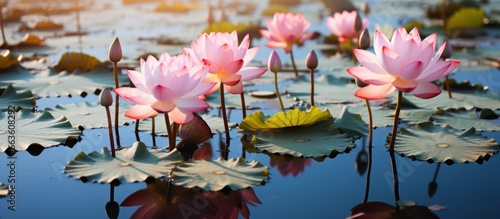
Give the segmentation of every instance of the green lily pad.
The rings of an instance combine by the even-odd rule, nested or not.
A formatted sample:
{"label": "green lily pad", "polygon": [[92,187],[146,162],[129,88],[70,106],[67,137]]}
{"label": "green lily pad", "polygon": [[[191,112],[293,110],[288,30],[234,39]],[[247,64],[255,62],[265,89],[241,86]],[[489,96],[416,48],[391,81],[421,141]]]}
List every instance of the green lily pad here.
{"label": "green lily pad", "polygon": [[[269,98],[261,98],[251,95],[250,95],[254,90],[244,90],[245,105],[248,107],[266,109],[280,109],[279,101],[277,97],[278,96],[274,96]],[[227,108],[236,108],[241,109],[241,99],[240,95],[235,94],[231,94],[225,90],[225,103]],[[206,100],[209,105],[214,108],[220,107],[220,95],[218,90],[212,94],[206,96]],[[292,99],[282,95],[283,104],[285,108],[291,108],[298,102]],[[280,93],[283,94],[283,92]]]}
{"label": "green lily pad", "polygon": [[[386,107],[371,106],[372,115],[373,121],[373,127],[381,127],[392,126],[394,118],[393,116],[394,112],[394,109],[390,109]],[[365,123],[369,122],[367,109],[365,104],[347,104],[347,108],[351,113],[355,114],[359,114]],[[325,106],[330,110],[333,115],[340,115],[345,105],[333,105],[329,104]]]}
{"label": "green lily pad", "polygon": [[91,153],[87,154],[83,152],[78,153],[75,158],[68,163],[64,172],[73,177],[78,178],[85,182],[90,181],[100,183],[124,183],[139,182],[149,180],[148,178],[153,178],[168,177],[172,168],[181,163],[183,159],[180,153],[176,149],[168,153],[156,150],[152,152],[148,151],[144,143],[140,142],[135,142],[131,147],[116,151],[116,155],[114,158],[107,147],[103,148],[100,153],[95,151]]}
{"label": "green lily pad", "polygon": [[[218,117],[213,115],[203,114],[202,113],[201,117],[209,126],[211,130],[212,133],[223,133],[225,132],[224,125],[222,117]],[[158,114],[155,118],[155,134],[159,136],[167,136],[166,126],[164,120],[164,115],[162,114]],[[140,131],[144,131],[148,133],[152,133],[152,119],[147,119],[140,121],[139,128]],[[230,129],[236,127],[236,123],[228,123]]]}
{"label": "green lily pad", "polygon": [[354,114],[349,112],[348,107],[344,106],[342,112],[341,112],[339,117],[335,120],[334,125],[334,127],[341,130],[349,135],[350,135],[356,138],[362,137],[368,135],[368,124],[365,122],[363,120],[359,114]]}
{"label": "green lily pad", "polygon": [[405,95],[403,98],[415,105],[421,108],[425,108],[434,110],[438,108],[442,109],[459,108],[465,108],[469,110],[473,108],[481,108],[500,109],[500,93],[485,93],[481,92],[473,93],[466,93],[452,92],[452,99],[448,98],[447,92],[443,92],[434,98],[430,99],[421,99],[416,97],[412,95]]}
{"label": "green lily pad", "polygon": [[[81,103],[61,105],[57,105],[53,108],[46,108],[45,110],[50,112],[56,117],[65,116],[71,123],[75,127],[81,127],[85,129],[90,129],[97,128],[108,127],[105,108],[97,102],[92,103],[85,102]],[[124,115],[129,106],[130,105],[120,104],[119,111],[119,119],[120,125],[127,125],[135,120],[125,117]],[[114,115],[115,107],[111,105],[110,110],[111,118],[114,119]]]}
{"label": "green lily pad", "polygon": [[[334,76],[329,74],[325,74],[315,78],[314,83],[315,102],[320,103],[359,103],[363,100],[353,95],[358,88],[356,84],[352,83],[350,79],[338,78]],[[310,91],[311,87],[310,80],[309,76],[301,75],[295,83],[289,85],[286,89],[291,97],[297,97],[307,102],[310,102]]]}
{"label": "green lily pad", "polygon": [[456,129],[464,130],[473,127],[478,131],[491,131],[500,130],[500,124],[499,120],[480,119],[479,115],[475,109],[470,110],[460,109],[459,110],[441,111],[443,113],[434,115],[432,117],[435,123],[441,125],[447,124]]}
{"label": "green lily pad", "polygon": [[332,117],[328,109],[322,111],[317,108],[313,106],[307,111],[302,111],[299,109],[294,109],[287,112],[279,112],[273,116],[265,115],[262,111],[258,111],[249,115],[243,120],[239,126],[240,129],[244,131],[251,132],[259,130],[279,129],[288,127],[303,126],[309,126],[315,123],[320,121],[331,120]]}
{"label": "green lily pad", "polygon": [[8,195],[9,190],[9,186],[6,185],[1,182],[0,183],[0,197],[3,197]]}
{"label": "green lily pad", "polygon": [[208,158],[204,158],[206,159],[197,161],[191,160],[183,163],[172,170],[173,176],[173,184],[189,188],[197,187],[207,191],[218,191],[228,187],[233,190],[236,190],[261,185],[267,182],[269,175],[268,167],[264,166],[258,161],[253,161],[249,163],[243,158],[233,158],[226,161],[221,158],[215,160]]}
{"label": "green lily pad", "polygon": [[4,90],[0,89],[0,101],[2,104],[1,108],[0,106],[0,111],[7,111],[9,106],[15,106],[16,110],[19,108],[30,109],[34,108],[36,104],[36,101],[31,92],[31,91],[27,90],[18,93],[14,87],[10,83]]}
{"label": "green lily pad", "polygon": [[472,127],[464,131],[454,129],[435,125],[429,122],[420,124],[416,127],[408,128],[410,129],[401,128],[396,139],[395,148],[394,148],[397,153],[410,157],[417,160],[426,161],[444,162],[448,163],[453,162],[459,163],[476,161],[480,162],[485,158],[487,158],[497,152],[499,148],[498,142],[493,139],[486,139]]}
{"label": "green lily pad", "polygon": [[[60,117],[59,119],[55,119],[49,112],[45,111],[41,113],[35,113],[24,111],[20,111],[15,114],[15,120],[8,112],[0,113],[0,142],[5,142],[0,145],[0,151],[5,151],[8,147],[7,142],[12,134],[8,132],[13,131],[15,138],[15,148],[17,151],[26,150],[31,146],[36,147],[44,147],[41,149],[62,144],[72,147],[82,132],[72,127],[69,121],[64,117]],[[9,128],[9,121],[15,121],[14,123],[10,122],[14,129]]]}
{"label": "green lily pad", "polygon": [[[89,93],[98,93],[100,89],[114,87],[114,78],[112,70],[107,69],[102,66],[96,68],[89,72],[83,72],[82,70],[78,69],[71,73],[64,71],[59,73],[53,68],[41,72],[37,74],[32,74],[26,70],[19,67],[9,69],[7,73],[0,74],[0,86],[6,86],[10,83],[19,90],[31,90],[35,97],[44,97],[67,96],[78,95],[85,96]],[[128,84],[127,75],[119,74],[119,84]]]}
{"label": "green lily pad", "polygon": [[348,150],[354,146],[353,140],[345,134],[337,134],[331,130],[332,120],[328,121],[323,121],[307,127],[302,126],[290,127],[279,129],[262,129],[255,132],[252,138],[255,147],[264,152],[282,155],[290,155],[296,157],[335,157],[337,154]]}
{"label": "green lily pad", "polygon": [[399,118],[407,123],[411,125],[430,121],[431,117],[434,113],[434,111],[433,110],[425,109],[402,109],[400,113]]}

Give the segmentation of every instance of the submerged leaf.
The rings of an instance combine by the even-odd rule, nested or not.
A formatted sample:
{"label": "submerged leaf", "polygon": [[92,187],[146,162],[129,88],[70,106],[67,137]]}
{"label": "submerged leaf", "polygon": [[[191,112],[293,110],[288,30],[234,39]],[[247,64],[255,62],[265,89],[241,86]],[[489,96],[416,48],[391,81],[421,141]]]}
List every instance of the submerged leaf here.
{"label": "submerged leaf", "polygon": [[[72,127],[69,121],[64,117],[60,117],[59,119],[55,119],[49,112],[45,111],[41,113],[35,113],[24,111],[20,111],[15,114],[15,121],[14,119],[14,115],[8,114],[8,112],[0,113],[0,142],[5,142],[0,145],[0,151],[5,151],[9,144],[3,144],[8,142],[9,136],[11,136],[10,131],[13,131],[15,137],[15,148],[17,151],[26,150],[31,146],[36,147],[42,146],[43,148],[64,144],[72,147],[80,137],[81,131],[78,130]],[[9,123],[12,127],[9,128]]]}
{"label": "submerged leaf", "polygon": [[6,111],[9,106],[13,106],[17,109],[19,108],[30,109],[34,108],[36,104],[36,101],[32,93],[28,90],[21,92],[18,93],[14,87],[10,84],[4,89],[0,89],[0,101],[2,104],[2,106],[0,106],[0,111]]}
{"label": "submerged leaf", "polygon": [[460,109],[458,110],[448,111],[444,111],[440,114],[433,115],[432,117],[435,123],[441,125],[449,125],[453,128],[463,130],[468,129],[473,126],[477,131],[491,131],[500,130],[500,124],[498,120],[493,120],[481,119],[475,109],[469,110]]}
{"label": "submerged leaf", "polygon": [[458,130],[434,125],[431,123],[422,123],[416,127],[407,129],[401,128],[396,139],[395,148],[394,148],[397,153],[410,157],[414,159],[424,161],[447,162],[455,162],[459,163],[479,161],[492,155],[499,150],[499,143],[493,139],[488,140],[479,133],[472,127],[462,132]]}
{"label": "submerged leaf", "polygon": [[71,161],[66,166],[64,172],[71,176],[78,178],[85,182],[89,181],[101,183],[110,183],[118,181],[120,183],[142,182],[152,177],[156,179],[162,177],[168,177],[172,169],[182,161],[182,156],[176,149],[168,153],[157,150],[150,152],[142,142],[135,142],[131,148],[126,148],[116,151],[116,156],[113,158],[108,148],[104,147],[100,153],[95,151],[88,154],[81,152]]}
{"label": "submerged leaf", "polygon": [[215,160],[208,158],[197,161],[191,160],[183,163],[172,170],[173,176],[173,184],[189,188],[200,188],[206,191],[218,191],[228,187],[233,190],[236,190],[261,185],[268,181],[269,175],[268,167],[264,166],[258,161],[253,161],[249,163],[243,158],[233,158],[226,161],[221,158]]}
{"label": "submerged leaf", "polygon": [[279,129],[288,127],[307,126],[313,125],[317,122],[328,120],[332,120],[332,116],[327,108],[324,112],[318,109],[319,108],[312,106],[309,111],[302,111],[299,109],[294,109],[287,112],[279,112],[272,116],[264,115],[262,111],[258,111],[254,113],[247,116],[240,124],[239,128],[245,131],[253,132],[259,130]]}

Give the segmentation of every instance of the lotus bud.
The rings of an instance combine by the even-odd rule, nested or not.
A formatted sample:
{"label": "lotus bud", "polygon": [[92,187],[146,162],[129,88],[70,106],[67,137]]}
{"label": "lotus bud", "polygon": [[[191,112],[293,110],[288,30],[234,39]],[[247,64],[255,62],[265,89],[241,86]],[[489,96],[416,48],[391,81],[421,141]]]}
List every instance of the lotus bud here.
{"label": "lotus bud", "polygon": [[271,72],[276,73],[280,71],[282,66],[281,61],[279,55],[275,52],[277,51],[273,50],[270,55],[268,61],[268,68]]}
{"label": "lotus bud", "polygon": [[369,32],[366,28],[365,31],[364,29],[360,35],[358,42],[358,45],[360,49],[364,49],[365,50],[369,48],[371,43]]}
{"label": "lotus bud", "polygon": [[354,24],[354,28],[356,31],[360,31],[363,27],[363,23],[360,16],[359,17],[359,13],[356,13],[355,23]]}
{"label": "lotus bud", "polygon": [[117,36],[111,45],[108,52],[110,62],[119,62],[122,58],[122,52],[120,42],[118,38]]}
{"label": "lotus bud", "polygon": [[450,58],[452,54],[452,51],[451,44],[447,42],[443,42],[445,43],[445,47],[442,53],[440,58],[445,59]]}
{"label": "lotus bud", "polygon": [[313,70],[317,68],[318,64],[318,58],[314,50],[311,50],[306,57],[306,67],[309,69]]}
{"label": "lotus bud", "polygon": [[107,107],[111,106],[113,103],[113,99],[110,91],[106,88],[102,90],[99,96],[99,102],[102,106]]}
{"label": "lotus bud", "polygon": [[363,2],[361,6],[361,10],[365,15],[369,14],[370,10],[370,7],[368,3],[367,2]]}
{"label": "lotus bud", "polygon": [[369,84],[366,83],[356,78],[355,77],[355,82],[357,86],[361,88],[364,87],[368,86]]}

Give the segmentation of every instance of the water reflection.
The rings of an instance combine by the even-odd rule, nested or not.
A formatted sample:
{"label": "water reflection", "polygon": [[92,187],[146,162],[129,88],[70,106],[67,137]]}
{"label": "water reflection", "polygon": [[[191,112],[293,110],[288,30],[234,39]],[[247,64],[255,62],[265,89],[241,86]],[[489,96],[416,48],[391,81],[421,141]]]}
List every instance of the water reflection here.
{"label": "water reflection", "polygon": [[309,158],[304,158],[288,156],[284,156],[269,154],[270,158],[270,167],[276,167],[282,176],[286,176],[290,174],[295,177],[297,176],[304,171],[306,167],[311,166],[311,159]]}
{"label": "water reflection", "polygon": [[432,181],[429,183],[428,188],[428,193],[429,197],[431,197],[436,193],[438,186],[437,181],[436,183],[437,175],[438,175],[441,164],[442,163],[438,163],[436,167],[436,168]]}
{"label": "water reflection", "polygon": [[245,218],[250,218],[250,212],[248,205],[254,206],[261,203],[252,188],[233,191],[232,190],[211,192],[204,192],[197,189],[190,189],[172,185],[170,180],[156,180],[145,188],[137,191],[129,195],[121,204],[121,206],[141,206],[132,214],[131,218],[149,219],[150,218],[194,218],[213,219],[220,218],[237,219],[240,214]]}

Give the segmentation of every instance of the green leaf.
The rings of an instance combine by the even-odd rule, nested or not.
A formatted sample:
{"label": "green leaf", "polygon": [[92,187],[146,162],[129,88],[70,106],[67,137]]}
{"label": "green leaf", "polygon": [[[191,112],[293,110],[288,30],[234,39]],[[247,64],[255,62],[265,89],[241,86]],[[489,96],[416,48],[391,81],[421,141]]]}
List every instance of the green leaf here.
{"label": "green leaf", "polygon": [[240,129],[251,132],[263,129],[265,130],[272,129],[279,129],[288,127],[303,126],[309,126],[319,121],[332,120],[332,117],[328,109],[322,111],[317,108],[313,106],[307,111],[302,111],[299,109],[294,109],[287,112],[279,112],[272,116],[264,115],[262,111],[258,111],[247,116],[241,123],[239,127]]}
{"label": "green leaf", "polygon": [[473,93],[466,93],[452,92],[452,99],[448,98],[447,92],[443,92],[435,98],[429,99],[423,99],[416,97],[412,95],[405,95],[403,98],[417,106],[421,108],[425,108],[429,109],[434,110],[438,108],[442,109],[459,108],[465,108],[469,110],[475,107],[480,108],[500,109],[500,104],[498,104],[500,100],[500,94],[496,93],[485,93],[481,92]]}
{"label": "green leaf", "polygon": [[465,7],[463,8],[462,8],[456,12],[448,19],[447,23],[446,28],[448,31],[452,31],[464,29],[468,28],[471,29],[481,28],[483,25],[483,16],[484,12],[483,9],[469,7]]}
{"label": "green leaf", "polygon": [[116,151],[116,156],[112,157],[108,148],[104,147],[100,153],[95,151],[88,154],[81,152],[72,160],[67,165],[64,172],[71,176],[78,178],[85,182],[90,181],[100,183],[116,183],[116,181],[123,183],[140,182],[152,177],[156,179],[162,177],[168,177],[171,170],[183,160],[181,155],[176,149],[168,153],[157,150],[149,152],[143,142],[135,142],[130,148],[126,148]]}
{"label": "green leaf", "polygon": [[411,157],[413,159],[424,161],[447,162],[455,162],[460,163],[477,161],[481,162],[483,158],[487,158],[499,150],[499,143],[493,139],[486,139],[472,127],[464,131],[433,125],[432,123],[423,123],[409,129],[401,128],[396,139],[395,147],[395,151],[400,154]]}
{"label": "green leaf", "polygon": [[[203,114],[202,113],[201,117],[209,126],[212,134],[213,133],[224,133],[225,131],[222,117],[218,117],[213,115]],[[156,135],[163,136],[167,136],[166,126],[163,114],[158,114],[155,118],[155,131]],[[140,121],[139,128],[140,131],[144,131],[148,133],[152,133],[152,119],[150,118]],[[236,123],[228,123],[230,129],[236,127]]]}
{"label": "green leaf", "polygon": [[[78,69],[71,73],[64,71],[59,73],[53,68],[41,72],[37,74],[32,74],[20,67],[12,68],[5,73],[0,75],[0,86],[7,86],[7,84],[11,83],[19,90],[31,90],[35,97],[46,97],[67,96],[78,95],[85,96],[89,93],[98,93],[99,89],[115,87],[114,82],[114,78],[112,70],[107,69],[102,66],[94,69],[90,72],[83,72]],[[121,85],[128,83],[127,75],[119,74],[119,82]]]}
{"label": "green leaf", "polygon": [[[78,130],[72,127],[68,120],[64,117],[60,117],[59,119],[55,119],[49,112],[45,111],[41,113],[35,113],[24,111],[20,111],[15,114],[15,120],[9,116],[8,112],[0,113],[0,142],[4,142],[0,146],[0,151],[5,151],[8,147],[7,143],[10,135],[9,131],[14,130],[15,133],[15,148],[17,151],[26,150],[32,145],[39,145],[45,148],[62,144],[64,144],[72,147],[79,138],[81,131]],[[10,121],[15,121],[14,123],[10,122],[14,129],[8,127]]]}
{"label": "green leaf", "polygon": [[[395,110],[385,107],[371,106],[372,115],[373,121],[373,127],[381,127],[392,126],[394,118],[393,115]],[[365,104],[347,104],[347,108],[351,113],[355,114],[359,114],[365,123],[369,122],[367,109]],[[330,105],[326,105],[330,111],[334,115],[339,115],[342,111],[344,107],[343,105]]]}
{"label": "green leaf", "polygon": [[243,158],[233,158],[226,161],[220,158],[216,160],[205,158],[207,159],[197,161],[191,160],[183,163],[172,170],[173,176],[173,184],[189,188],[197,187],[207,191],[218,191],[228,187],[233,190],[236,190],[261,185],[268,181],[269,175],[268,167],[264,166],[258,161],[253,161],[249,163]]}
{"label": "green leaf", "polygon": [[256,131],[253,136],[252,140],[256,148],[264,152],[282,155],[290,155],[296,157],[334,157],[339,153],[354,147],[353,140],[345,134],[340,135],[330,130],[331,130],[331,121],[323,121],[311,126],[305,127],[290,127],[279,129],[264,129]]}
{"label": "green leaf", "polygon": [[[348,79],[338,78],[329,74],[325,74],[315,78],[314,83],[315,88],[314,94],[315,102],[320,103],[333,103],[337,104],[342,103],[360,103],[362,99],[355,97],[354,94],[358,87]],[[286,88],[291,97],[297,97],[307,102],[310,102],[310,89],[311,85],[309,76],[302,75],[295,83],[291,84]]]}
{"label": "green leaf", "polygon": [[35,107],[36,103],[36,101],[32,93],[28,90],[21,92],[18,93],[14,87],[10,83],[4,90],[0,90],[0,101],[2,104],[2,106],[0,106],[0,111],[7,111],[8,107],[11,106],[15,106],[16,110],[20,107],[20,108],[27,109],[31,109]]}
{"label": "green leaf", "polygon": [[433,110],[425,109],[403,109],[405,110],[401,110],[399,117],[402,120],[411,125],[430,121],[431,117],[434,113],[434,111]]}
{"label": "green leaf", "polygon": [[65,52],[61,57],[58,63],[58,64],[54,67],[60,71],[64,71],[71,72],[75,71],[77,69],[85,71],[89,71],[93,70],[96,66],[102,65],[102,62],[93,56],[79,52]]}
{"label": "green leaf", "polygon": [[[277,96],[275,96],[268,98],[259,98],[261,97],[251,95],[252,90],[244,90],[245,105],[255,108],[266,109],[280,109],[279,102]],[[228,109],[232,108],[236,108],[241,109],[241,99],[240,95],[231,94],[225,90],[225,102]],[[206,100],[209,105],[214,108],[220,107],[220,95],[218,90],[212,94],[206,96]],[[295,105],[297,101],[282,95],[283,104],[285,108],[290,108]],[[280,93],[283,94],[283,92]]]}
{"label": "green leaf", "polygon": [[361,115],[357,114],[350,113],[348,109],[348,107],[344,106],[342,111],[340,114],[339,118],[335,120],[334,125],[334,127],[341,130],[349,135],[350,135],[356,138],[362,137],[368,135],[368,124],[362,120]]}
{"label": "green leaf", "polygon": [[[45,110],[50,112],[56,117],[65,116],[75,128],[80,126],[86,129],[100,128],[104,127],[108,127],[105,108],[97,102],[92,103],[85,102],[81,103],[78,103],[62,105],[57,105],[52,109],[47,107]],[[129,106],[129,105],[120,104],[119,111],[119,125],[127,125],[135,120],[125,117],[124,115]],[[114,114],[115,108],[113,105],[110,109],[111,118],[112,118],[114,122]]]}
{"label": "green leaf", "polygon": [[433,115],[432,117],[435,123],[439,125],[449,125],[456,129],[464,130],[473,127],[478,131],[491,131],[500,130],[500,124],[499,120],[494,120],[480,119],[478,114],[475,109],[470,110],[460,109],[458,110],[442,111],[442,114]]}

